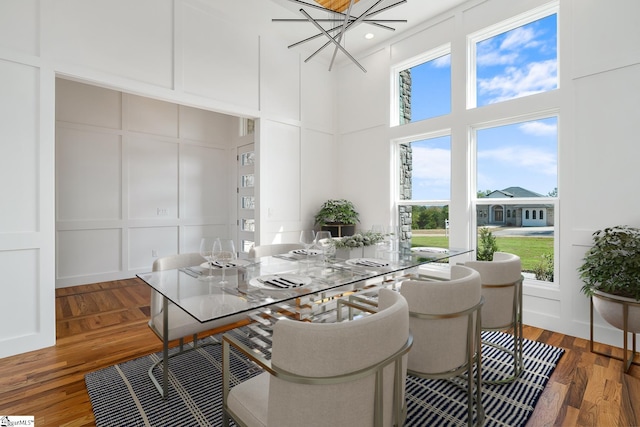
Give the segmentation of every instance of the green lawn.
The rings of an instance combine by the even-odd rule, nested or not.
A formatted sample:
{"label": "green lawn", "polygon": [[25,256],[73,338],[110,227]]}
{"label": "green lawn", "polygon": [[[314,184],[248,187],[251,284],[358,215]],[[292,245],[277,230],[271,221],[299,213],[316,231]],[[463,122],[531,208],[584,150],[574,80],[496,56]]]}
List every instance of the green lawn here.
{"label": "green lawn", "polygon": [[[532,271],[539,263],[541,259],[541,255],[545,253],[553,254],[553,238],[545,237],[496,237],[498,247],[498,251],[511,253],[519,255],[521,259],[523,271]],[[416,236],[414,235],[412,239],[412,246],[425,246],[449,248],[449,241],[448,237],[442,236]]]}

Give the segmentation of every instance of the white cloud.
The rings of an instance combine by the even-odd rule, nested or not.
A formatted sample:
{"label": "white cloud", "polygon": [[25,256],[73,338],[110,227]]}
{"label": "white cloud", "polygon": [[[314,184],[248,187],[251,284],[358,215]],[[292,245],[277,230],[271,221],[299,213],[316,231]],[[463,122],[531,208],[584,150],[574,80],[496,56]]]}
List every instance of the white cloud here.
{"label": "white cloud", "polygon": [[505,37],[500,46],[500,50],[518,50],[523,48],[534,47],[540,44],[535,39],[537,36],[532,27],[520,27],[508,32]]}
{"label": "white cloud", "polygon": [[520,125],[519,127],[524,133],[532,135],[541,136],[557,135],[557,123],[552,124],[539,121],[530,121]]}
{"label": "white cloud", "polygon": [[504,74],[496,76],[490,79],[484,79],[479,81],[479,94],[492,97],[487,103],[493,103],[551,90],[557,88],[557,61],[553,59],[547,61],[528,63],[525,68],[507,67]]}
{"label": "white cloud", "polygon": [[504,65],[513,64],[518,57],[518,52],[507,52],[499,50],[496,44],[496,39],[488,39],[477,44],[476,62],[477,66],[483,66]]}
{"label": "white cloud", "polygon": [[445,185],[449,185],[451,173],[451,162],[450,151],[438,148],[418,147],[413,147],[412,151],[413,165],[413,178],[421,180],[428,180],[431,184],[440,186]]}
{"label": "white cloud", "polygon": [[450,66],[451,62],[451,56],[452,55],[449,54],[442,56],[433,60],[432,62],[435,68],[440,68],[446,67]]}
{"label": "white cloud", "polygon": [[537,174],[542,174],[552,176],[557,175],[557,162],[556,155],[547,151],[539,150],[534,147],[510,146],[506,146],[498,149],[486,150],[478,151],[477,158],[500,164],[509,165],[509,168],[522,169],[530,170]]}

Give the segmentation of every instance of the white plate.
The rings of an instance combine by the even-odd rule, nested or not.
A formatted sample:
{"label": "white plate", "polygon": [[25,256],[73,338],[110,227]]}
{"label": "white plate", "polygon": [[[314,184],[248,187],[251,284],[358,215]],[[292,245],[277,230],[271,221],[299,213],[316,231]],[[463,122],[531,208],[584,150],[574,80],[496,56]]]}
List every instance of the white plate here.
{"label": "white plate", "polygon": [[415,247],[411,249],[411,250],[415,252],[438,253],[447,253],[448,249],[444,248],[434,247]]}
{"label": "white plate", "polygon": [[[238,259],[227,263],[227,268],[230,268],[244,266],[250,264],[250,262],[246,260]],[[222,265],[216,261],[212,264],[214,268],[222,268]],[[208,269],[209,267],[208,263],[206,262],[205,262],[200,265],[201,268],[205,268]]]}
{"label": "white plate", "polygon": [[313,281],[308,277],[289,274],[279,274],[277,275],[266,275],[251,279],[249,284],[254,287],[271,291],[274,290],[278,291],[281,290],[285,291],[295,289],[309,284]]}
{"label": "white plate", "polygon": [[353,266],[364,267],[376,268],[385,267],[389,265],[388,261],[380,259],[364,258],[358,258],[354,259],[349,259],[345,261],[348,264]]}
{"label": "white plate", "polygon": [[288,252],[294,255],[306,256],[308,252],[309,257],[310,256],[314,256],[321,255],[322,251],[321,250],[313,249],[308,249],[310,250],[304,249],[298,249],[294,250]]}

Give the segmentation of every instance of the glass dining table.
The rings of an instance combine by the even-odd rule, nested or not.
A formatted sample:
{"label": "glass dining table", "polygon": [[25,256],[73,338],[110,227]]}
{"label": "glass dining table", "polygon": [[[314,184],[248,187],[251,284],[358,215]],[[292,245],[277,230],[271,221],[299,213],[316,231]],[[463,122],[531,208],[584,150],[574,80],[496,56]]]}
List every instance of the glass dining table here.
{"label": "glass dining table", "polygon": [[[347,292],[351,293],[392,282],[407,276],[417,274],[417,270],[421,265],[445,261],[452,257],[472,252],[464,249],[418,248],[402,248],[392,253],[387,252],[375,258],[333,259],[326,260],[314,251],[309,257],[302,249],[284,254],[249,260],[240,259],[226,266],[226,285],[219,284],[220,265],[214,265],[214,278],[207,278],[208,268],[206,263],[196,266],[138,274],[137,276],[162,296],[165,303],[172,302],[200,323],[227,318],[236,319],[241,313],[255,320],[255,313],[265,308],[278,307],[293,310],[301,321],[310,318],[318,313],[308,307],[319,307],[314,302],[328,294],[334,295]],[[164,319],[164,325],[171,325],[171,319]],[[165,317],[169,311],[164,310]]]}
{"label": "glass dining table", "polygon": [[[199,265],[140,274],[136,275],[162,296],[163,308],[163,337],[167,337],[171,322],[168,307],[170,302],[201,323],[213,321],[217,324],[249,323],[247,337],[264,349],[269,347],[269,332],[274,322],[283,317],[315,322],[336,321],[337,301],[346,295],[351,295],[363,291],[371,291],[381,286],[393,286],[402,280],[419,276],[418,268],[425,264],[446,262],[449,258],[472,252],[465,249],[413,248],[400,246],[396,251],[378,251],[375,258],[327,259],[313,250],[308,253],[303,249],[283,254],[247,260],[239,259],[225,266],[226,283],[221,284],[222,266],[217,264],[211,266],[205,262]],[[168,395],[168,366],[169,352],[167,339],[163,338],[163,368],[161,384],[155,379],[152,366],[148,374],[163,397]],[[242,334],[241,328],[233,329]]]}

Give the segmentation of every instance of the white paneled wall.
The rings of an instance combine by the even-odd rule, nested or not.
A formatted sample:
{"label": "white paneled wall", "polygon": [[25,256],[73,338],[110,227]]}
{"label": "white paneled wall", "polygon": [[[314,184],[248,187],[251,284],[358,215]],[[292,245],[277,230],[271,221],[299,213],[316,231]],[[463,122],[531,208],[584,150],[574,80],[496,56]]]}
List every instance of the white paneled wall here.
{"label": "white paneled wall", "polygon": [[[186,93],[209,97],[230,104],[258,109],[259,61],[259,37],[250,21],[251,17],[246,10],[240,10],[235,15],[233,8],[240,8],[242,2],[210,2],[205,6],[203,2],[192,1],[179,3],[180,15],[183,23],[178,44],[182,57],[182,62],[177,73],[183,77],[179,82],[183,84],[183,88]],[[239,32],[237,21],[238,16],[245,20],[243,28],[252,30]],[[212,85],[211,82],[224,82],[224,84]]]}
{"label": "white paneled wall", "polygon": [[[55,313],[54,309],[55,294],[48,273],[51,269],[53,260],[53,231],[52,227],[53,205],[50,198],[53,179],[53,169],[47,166],[46,158],[52,155],[52,139],[44,135],[52,123],[43,105],[53,94],[41,83],[50,76],[47,70],[42,70],[35,61],[21,62],[10,59],[0,59],[0,158],[0,184],[2,188],[0,202],[0,289],[3,319],[0,323],[0,356],[51,345],[55,342]],[[32,5],[12,2],[13,17],[31,16],[33,10]],[[8,42],[12,46],[17,46],[28,50],[32,49],[33,38]],[[0,28],[6,23],[10,29],[16,27],[16,22],[9,24],[1,12]]]}
{"label": "white paneled wall", "polygon": [[[234,217],[235,206],[225,213],[218,208],[222,200],[234,196],[221,190],[221,170],[234,163],[235,155],[229,144],[253,143],[237,136],[238,123],[229,124],[228,117],[211,111],[249,118],[268,118],[298,129],[296,144],[303,144],[299,131],[309,125],[328,134],[334,133],[334,77],[316,62],[302,65],[299,55],[278,38],[270,18],[281,14],[283,7],[271,1],[255,0],[214,1],[204,0],[95,0],[9,0],[0,2],[0,220],[0,296],[7,316],[21,319],[20,329],[11,322],[0,323],[0,357],[37,349],[55,343],[55,287],[133,275],[140,266],[150,265],[152,245],[160,253],[198,248],[200,236],[232,234],[235,226],[225,222]],[[299,179],[299,171],[271,176],[265,168],[257,181],[269,181],[277,199],[284,196],[275,179]],[[167,167],[132,172],[132,167],[154,155]],[[331,189],[335,183],[312,181],[312,188],[303,190],[308,197],[324,197],[316,188]],[[88,83],[81,91],[64,89],[67,80]],[[169,229],[173,237],[167,246],[157,243]],[[167,195],[152,195],[162,184],[168,186]],[[144,200],[132,202],[130,191],[137,191]],[[171,154],[158,146],[174,144]],[[260,150],[259,134],[255,134],[256,150]],[[286,227],[300,229],[299,221]],[[88,139],[95,143],[91,148],[84,145]],[[224,152],[224,161],[213,153]],[[324,151],[327,162],[333,153]],[[56,77],[66,80],[56,86]],[[281,228],[273,221],[271,229]],[[164,179],[173,174],[173,182]]]}
{"label": "white paneled wall", "polygon": [[51,44],[47,44],[49,56],[72,65],[81,65],[119,76],[123,76],[158,87],[169,88],[173,87],[173,41],[174,37],[173,14],[173,0],[138,0],[134,2],[127,0],[100,1],[68,0],[44,2],[40,14],[46,15],[47,23],[52,23],[47,32]]}
{"label": "white paneled wall", "polygon": [[57,83],[56,194],[57,219],[56,276],[57,287],[61,287],[134,276],[136,272],[149,271],[154,258],[179,252],[198,251],[199,240],[206,233],[216,236],[229,233],[229,174],[234,172],[229,155],[238,118],[60,79]]}

